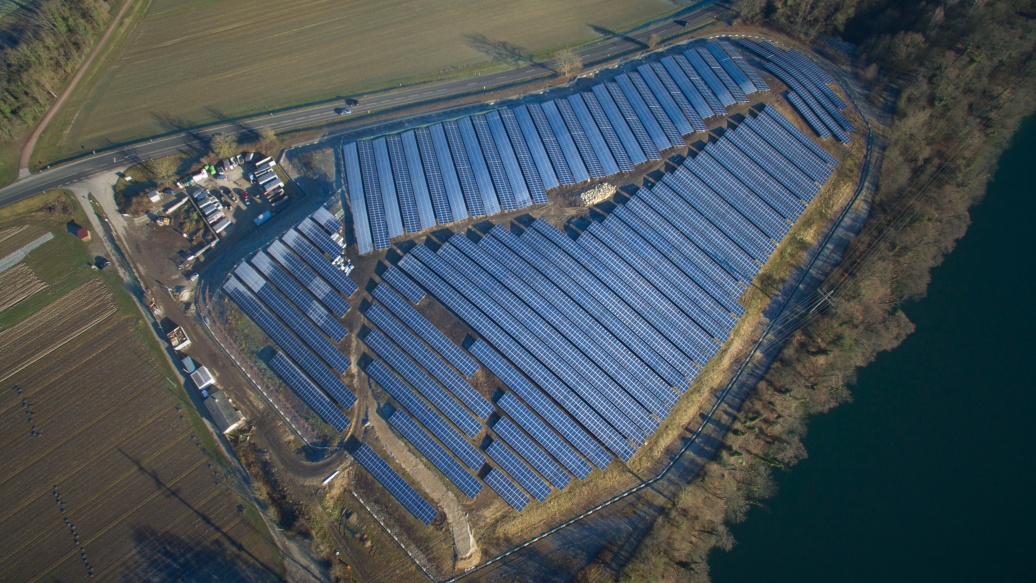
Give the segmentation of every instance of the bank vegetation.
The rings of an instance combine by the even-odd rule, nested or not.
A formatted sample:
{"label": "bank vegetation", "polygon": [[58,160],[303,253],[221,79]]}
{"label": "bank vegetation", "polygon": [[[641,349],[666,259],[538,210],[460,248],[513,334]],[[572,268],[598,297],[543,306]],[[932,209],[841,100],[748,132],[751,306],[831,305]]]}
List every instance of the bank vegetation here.
{"label": "bank vegetation", "polygon": [[839,266],[822,286],[831,298],[789,336],[776,361],[743,406],[724,442],[721,453],[680,493],[644,539],[630,563],[610,578],[625,581],[695,581],[708,579],[708,555],[714,549],[734,546],[728,525],[745,519],[750,509],[775,493],[773,472],[790,467],[808,455],[802,443],[809,418],[849,401],[857,371],[882,351],[893,349],[914,329],[901,306],[924,296],[931,272],[969,227],[969,209],[981,200],[998,157],[1022,119],[1034,110],[1033,71],[1036,13],[1033,2],[1023,0],[911,1],[883,0],[735,0],[742,24],[766,26],[806,42],[835,47],[847,41],[859,49],[849,64],[861,80],[872,85],[871,101],[893,100],[895,110],[887,132],[888,143],[870,215]]}

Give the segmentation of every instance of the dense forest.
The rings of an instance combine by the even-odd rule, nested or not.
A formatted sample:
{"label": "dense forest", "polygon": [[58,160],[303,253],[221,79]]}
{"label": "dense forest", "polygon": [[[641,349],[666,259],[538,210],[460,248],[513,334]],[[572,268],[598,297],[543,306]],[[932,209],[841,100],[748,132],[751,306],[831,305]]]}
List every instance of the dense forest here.
{"label": "dense forest", "polygon": [[106,0],[40,0],[5,18],[17,17],[17,28],[5,34],[0,51],[0,140],[8,141],[18,138],[27,128],[31,128],[46,112],[96,41],[109,19],[110,7]]}
{"label": "dense forest", "polygon": [[773,366],[744,405],[719,454],[660,517],[618,579],[625,581],[692,581],[709,579],[707,556],[716,547],[729,548],[734,542],[726,525],[743,520],[749,508],[773,494],[772,471],[792,465],[806,456],[802,441],[809,416],[822,413],[852,398],[850,389],[858,369],[872,361],[878,352],[895,348],[914,328],[899,306],[924,295],[931,271],[967,230],[970,207],[981,199],[997,158],[1021,120],[1034,111],[1033,56],[1036,39],[1036,7],[1031,0],[735,0],[740,24],[764,26],[806,42],[828,47],[845,41],[858,49],[851,65],[861,80],[872,85],[871,100],[892,99],[894,108],[882,169],[870,216],[823,289],[832,292],[831,299],[790,336]]}

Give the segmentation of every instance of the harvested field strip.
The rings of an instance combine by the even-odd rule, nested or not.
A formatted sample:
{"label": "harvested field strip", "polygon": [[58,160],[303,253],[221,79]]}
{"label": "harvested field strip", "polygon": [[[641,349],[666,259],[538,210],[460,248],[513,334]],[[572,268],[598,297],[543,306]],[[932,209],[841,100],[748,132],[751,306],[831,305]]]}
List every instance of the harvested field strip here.
{"label": "harvested field strip", "polygon": [[[115,312],[116,307],[110,294],[100,280],[93,280],[72,291],[34,315],[11,328],[0,332],[0,379],[2,381],[77,337]],[[38,337],[53,339],[49,347],[41,347],[34,340]]]}
{"label": "harvested field strip", "polygon": [[[48,442],[63,433],[67,427],[85,419],[95,419],[100,416],[117,415],[122,402],[144,391],[156,393],[161,390],[162,379],[153,368],[155,364],[135,359],[129,364],[120,368],[125,378],[134,379],[131,383],[106,380],[104,370],[89,362],[81,362],[69,372],[74,373],[80,368],[86,369],[80,386],[68,386],[68,379],[81,379],[73,374],[58,381],[60,385],[38,397],[25,397],[23,411],[9,411],[0,425],[0,432],[14,431],[14,435],[6,433],[12,441],[18,443],[17,433],[30,431],[25,417],[29,415],[31,425],[35,430],[37,439],[32,442],[33,447],[45,446]],[[0,446],[0,452],[6,450],[10,441]],[[153,399],[160,400],[159,394],[152,394]],[[19,423],[19,413],[22,418]]]}
{"label": "harvested field strip", "polygon": [[0,275],[0,311],[5,310],[46,287],[46,284],[39,280],[28,266],[22,264],[18,265]]}
{"label": "harvested field strip", "polygon": [[12,327],[24,320],[31,317],[51,303],[58,300],[77,287],[91,280],[97,280],[97,273],[88,266],[89,260],[84,247],[76,238],[61,235],[31,253],[21,262],[31,269],[38,278],[47,284],[47,288],[26,299],[18,304],[0,312],[0,329]]}
{"label": "harvested field strip", "polygon": [[2,243],[11,237],[15,235],[23,230],[29,227],[26,225],[20,225],[18,226],[10,227],[0,230],[0,243]]}
{"label": "harvested field strip", "polygon": [[[43,400],[49,397],[55,383],[67,382],[67,375],[70,369],[62,367],[66,363],[74,363],[74,369],[79,375],[82,364],[88,364],[90,360],[99,371],[107,371],[105,376],[110,379],[112,375],[105,357],[117,356],[126,352],[125,348],[133,333],[133,328],[125,325],[125,320],[120,318],[109,318],[81,336],[78,342],[68,349],[38,360],[7,380],[11,390],[0,393],[0,416],[12,409],[20,411],[22,397],[39,406],[44,404]],[[80,381],[79,387],[88,386]],[[20,389],[20,393],[12,388],[16,386]],[[63,394],[69,389],[57,391]],[[117,354],[107,354],[108,350]]]}
{"label": "harvested field strip", "polygon": [[[43,228],[32,225],[24,225],[26,226],[17,227],[8,235],[0,240],[0,258],[5,257],[38,238],[46,232]],[[6,233],[13,229],[9,229],[4,231]]]}
{"label": "harvested field strip", "polygon": [[[107,504],[100,506],[101,517],[69,513],[69,518],[76,526],[81,535],[80,545],[86,548],[88,558],[99,566],[103,563],[101,557],[107,547],[132,545],[133,531],[128,532],[138,521],[128,520],[135,515],[153,517],[168,516],[178,505],[182,506],[182,502],[176,498],[168,495],[167,491],[156,487],[152,478],[142,472],[140,484],[141,488],[133,493],[147,491],[143,488],[151,488],[150,493],[141,499],[139,496],[121,495],[108,500],[114,506],[127,501],[134,504],[106,522],[102,519],[112,516]],[[78,556],[78,547],[60,557],[49,560],[36,561],[36,565],[48,565],[45,569],[35,574],[30,580],[35,581],[45,578],[60,564],[70,556]],[[109,531],[116,539],[107,545],[93,544]],[[195,466],[167,485],[172,487],[180,480],[188,476]],[[139,512],[147,507],[148,512]]]}
{"label": "harvested field strip", "polygon": [[29,479],[33,484],[38,480],[46,480],[46,476],[53,471],[54,459],[70,460],[80,456],[87,445],[94,451],[103,451],[115,445],[125,433],[145,423],[152,422],[168,410],[168,403],[163,403],[152,394],[142,393],[125,403],[125,413],[112,419],[108,419],[109,423],[97,423],[103,418],[99,417],[69,433],[63,441],[46,450],[35,449],[22,457],[20,467],[15,467],[14,460],[5,460],[10,470],[0,483],[0,492],[7,489],[3,487],[16,476],[22,479]]}
{"label": "harvested field strip", "polygon": [[[78,561],[78,549],[75,545],[69,527],[64,524],[56,504],[52,503],[52,507],[43,512],[31,532],[36,540],[49,542],[12,555],[0,561],[0,570],[6,579],[14,581],[27,581],[36,574],[45,561],[59,562],[65,556],[74,555]],[[85,569],[80,561],[81,570],[75,579],[85,579]]]}
{"label": "harvested field strip", "polygon": [[[137,469],[126,456],[145,455],[153,458],[172,446],[183,445],[184,437],[176,441],[162,442],[158,441],[140,442],[136,434],[128,434],[117,449],[111,449],[88,460],[62,476],[57,476],[52,480],[64,502],[70,505],[93,499],[99,491],[104,491],[119,480]],[[26,503],[10,507],[0,519],[0,542],[3,548],[10,548],[26,529],[30,528],[37,515],[30,511],[41,499],[48,508],[55,503],[51,483],[35,483],[26,488],[36,487],[30,498],[25,495]],[[138,452],[133,450],[133,445],[147,446],[147,450]],[[78,472],[86,468],[90,471],[88,476],[77,476]],[[13,504],[15,500],[10,500],[8,504]],[[130,450],[125,451],[123,445]],[[157,452],[151,451],[157,447]]]}

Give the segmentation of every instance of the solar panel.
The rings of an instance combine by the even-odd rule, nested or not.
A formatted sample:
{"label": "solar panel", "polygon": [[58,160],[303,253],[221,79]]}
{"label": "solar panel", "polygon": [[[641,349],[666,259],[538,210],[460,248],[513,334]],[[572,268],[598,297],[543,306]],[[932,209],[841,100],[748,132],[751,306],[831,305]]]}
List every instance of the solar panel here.
{"label": "solar panel", "polygon": [[711,91],[722,104],[724,109],[737,103],[734,98],[726,87],[707,63],[697,49],[693,48],[684,51],[684,56]]}
{"label": "solar panel", "polygon": [[502,159],[486,118],[482,116],[470,116],[469,119],[479,142],[501,210],[506,211],[518,208],[517,202]]}
{"label": "solar panel", "polygon": [[[465,117],[453,122],[445,122],[444,127],[447,131],[447,136],[451,137],[450,130],[451,123],[455,123],[456,128],[463,144],[462,151],[466,151],[468,160],[481,198],[482,206],[485,214],[492,215],[500,212],[501,208],[498,195],[487,165],[485,156],[470,117]],[[451,149],[456,147],[451,139]],[[470,199],[465,199],[469,201],[469,212],[471,206]]]}
{"label": "solar panel", "polygon": [[[436,218],[424,166],[415,131],[409,130],[401,135],[408,173],[413,192],[421,230],[436,226]],[[432,164],[438,165],[433,159]]]}
{"label": "solar panel", "polygon": [[[415,136],[421,157],[427,185],[436,221],[440,225],[451,223],[454,219],[450,204],[451,192],[460,192],[460,187],[454,166],[448,151],[448,144],[444,148],[447,155],[440,159],[437,151],[443,147],[439,142],[440,136],[443,144],[445,144],[445,137],[440,128],[434,136],[429,128],[418,128],[415,132]],[[466,209],[462,217],[467,218]]]}
{"label": "solar panel", "polygon": [[470,498],[474,498],[482,489],[482,484],[458,463],[448,451],[436,442],[409,416],[401,410],[396,410],[388,419],[389,424],[394,428],[466,495]]}
{"label": "solar panel", "polygon": [[353,142],[343,145],[343,155],[345,170],[345,185],[349,201],[354,224],[354,233],[357,241],[358,251],[361,255],[371,253],[374,249],[372,236],[367,213],[357,144]]}
{"label": "solar panel", "polygon": [[389,394],[447,448],[472,470],[478,472],[485,462],[485,457],[426,403],[380,360],[374,360],[366,369],[368,376]]}
{"label": "solar panel", "polygon": [[[521,249],[520,245],[527,245],[550,260],[556,268],[538,267],[540,271],[562,285],[567,285],[565,276],[571,277],[576,288],[568,292],[576,298],[585,299],[588,293],[604,308],[631,330],[646,344],[664,360],[662,365],[656,364],[652,367],[674,386],[678,386],[693,378],[693,374],[684,371],[689,370],[696,374],[697,368],[666,336],[658,333],[651,323],[629,305],[607,285],[582,267],[569,255],[536,231],[527,231],[522,238],[509,237],[503,241],[514,249]],[[598,311],[598,317],[603,319],[607,312]],[[669,370],[675,370],[677,378],[673,378]]]}
{"label": "solar panel", "polygon": [[312,243],[332,259],[340,256],[343,250],[326,232],[307,216],[294,228],[300,232]]}
{"label": "solar panel", "polygon": [[[281,252],[292,256],[294,266],[288,270],[295,276],[294,280],[284,270],[274,263],[273,259],[263,251],[257,252],[250,261],[286,295],[290,297],[300,292],[294,291],[289,291],[289,288],[307,289],[312,294],[334,315],[341,317],[349,310],[349,304],[321,278],[307,267],[300,260],[285,249],[282,244]],[[295,279],[303,284],[296,283]]]}
{"label": "solar panel", "polygon": [[479,192],[482,186],[477,178],[457,123],[453,122],[445,122],[431,127],[433,139],[436,149],[436,154],[440,160],[452,160],[452,166],[455,171],[459,190],[448,188],[447,192],[451,210],[456,220],[462,220],[470,216],[484,216],[486,212],[483,195]]}
{"label": "solar panel", "polygon": [[[521,138],[527,148],[545,189],[555,188],[560,184],[559,179],[554,170],[544,144],[540,137],[535,125],[525,106],[518,106],[512,109],[501,110],[501,118],[508,126],[508,130],[517,151],[518,133],[513,131],[513,125],[517,123]],[[513,124],[509,120],[513,115]],[[542,202],[546,202],[545,194]]]}
{"label": "solar panel", "polygon": [[707,129],[701,117],[669,73],[661,63],[655,62],[651,62],[649,66],[667,92],[671,100],[675,103],[679,110],[687,120],[694,131],[704,131]]}
{"label": "solar panel", "polygon": [[[700,368],[684,350],[686,339],[676,331],[671,319],[664,318],[657,309],[646,309],[645,305],[636,300],[640,296],[623,279],[619,277],[603,262],[563,234],[559,232],[547,223],[537,220],[532,226],[538,236],[547,240],[574,260],[574,269],[589,270],[600,282],[610,289],[614,298],[624,304],[628,301],[630,307],[642,318],[651,324],[656,332],[660,332],[671,342],[671,346],[676,347],[675,352],[666,351],[667,359],[689,379],[693,379]],[[546,247],[533,236],[530,242],[539,246],[538,248],[545,251]],[[531,234],[527,231],[525,237]]]}
{"label": "solar panel", "polygon": [[276,352],[269,362],[271,367],[307,406],[311,408],[318,416],[339,433],[343,432],[349,424],[349,420],[334,404],[326,395],[322,392],[292,363],[281,352]]}
{"label": "solar panel", "polygon": [[[503,359],[503,357],[482,340],[478,340],[470,348],[471,352],[509,388],[542,417],[551,428],[559,433],[588,459],[601,469],[605,469],[611,461],[611,456],[583,429],[577,424],[527,379]],[[505,394],[499,402],[504,411],[520,422],[535,427],[533,416],[524,414],[521,408],[510,394]],[[550,449],[557,455],[562,455],[566,465],[581,479],[585,476],[578,457],[569,456],[560,451],[560,445],[558,450]],[[533,435],[543,435],[544,439],[541,443],[554,442],[538,429],[530,430]]]}
{"label": "solar panel", "polygon": [[416,305],[424,298],[425,294],[424,290],[410,279],[406,274],[396,267],[391,267],[382,274],[382,279],[387,282],[411,302]]}
{"label": "solar panel", "polygon": [[387,148],[389,152],[393,179],[398,198],[401,216],[404,228],[407,233],[415,233],[423,229],[420,222],[414,191],[412,186],[402,139],[400,135],[389,135],[387,139]]}
{"label": "solar panel", "polygon": [[[693,133],[695,129],[670,94],[668,90],[649,63],[644,63],[637,68],[639,75],[651,96],[655,99],[661,111],[653,109],[653,113],[657,116],[662,115],[664,120],[669,121],[674,128],[673,132],[680,136]],[[673,141],[673,136],[667,130],[667,134]],[[634,79],[631,73],[631,81]]]}
{"label": "solar panel", "polygon": [[[498,404],[504,412],[538,442],[541,446],[558,460],[578,479],[585,479],[592,470],[591,466],[581,457],[552,429],[524,405],[511,393],[506,393],[498,400]],[[564,487],[554,483],[560,488]],[[508,438],[501,434],[506,440]]]}
{"label": "solar panel", "polygon": [[[755,91],[767,91],[769,88],[755,69],[744,58],[739,50],[727,41],[719,41],[718,43],[751,82]],[[751,91],[746,91],[746,93],[751,93]]]}
{"label": "solar panel", "polygon": [[363,444],[353,455],[356,460],[398,501],[416,518],[427,526],[434,520],[438,513],[427,501],[367,445]]}
{"label": "solar panel", "polygon": [[398,198],[387,146],[387,141],[385,137],[379,137],[372,142],[380,189],[389,239],[402,236],[404,232]]}
{"label": "solar panel", "polygon": [[[575,181],[579,183],[590,179],[590,175],[582,158],[579,153],[571,134],[554,102],[549,101],[539,104],[539,108],[546,120],[558,143],[562,153]],[[530,112],[535,111],[534,106],[530,105]]]}
{"label": "solar panel", "polygon": [[[626,321],[612,313],[599,298],[603,295],[599,289],[589,293],[570,275],[557,267],[547,258],[501,227],[492,229],[479,246],[517,265],[526,263],[547,280],[565,293],[560,297],[568,297],[574,301],[598,322],[606,328],[629,349],[633,351],[650,371],[662,379],[667,386],[685,383],[684,377],[674,368],[647,342],[640,336],[649,326],[627,307],[615,307],[615,311],[630,319]],[[640,364],[633,359],[623,361],[638,370]],[[584,273],[584,280],[592,285],[596,280]],[[649,339],[655,339],[658,335],[651,331]],[[653,386],[651,380],[645,380],[645,386]],[[595,286],[600,287],[599,281]],[[645,371],[644,375],[651,374]]]}
{"label": "solar panel", "polygon": [[724,137],[732,144],[761,165],[787,188],[803,201],[810,202],[819,191],[819,185],[797,166],[788,161],[785,156],[760,137],[746,124],[742,124],[737,131],[728,132]]}
{"label": "solar panel", "polygon": [[828,165],[805,145],[773,119],[766,115],[761,115],[756,118],[748,118],[743,125],[760,136],[775,149],[787,158],[789,162],[804,171],[817,183],[823,183],[833,170]]}
{"label": "solar panel", "polygon": [[315,328],[313,324],[281,296],[262,278],[246,264],[242,263],[235,273],[262,301],[271,310],[297,335],[336,372],[342,374],[350,365],[350,361],[342,352]]}
{"label": "solar panel", "polygon": [[394,315],[424,340],[466,377],[471,377],[480,367],[462,350],[433,325],[423,316],[387,286],[379,284],[373,292],[373,297],[380,302]]}
{"label": "solar panel", "polygon": [[718,61],[716,57],[709,49],[710,43],[702,47],[696,49],[698,53],[725,87],[730,93],[735,102],[744,103],[748,101],[744,91],[741,88],[731,77]]}
{"label": "solar panel", "polygon": [[737,86],[745,97],[745,101],[747,101],[747,95],[755,92],[756,88],[753,84],[728,53],[722,45],[715,43],[707,43],[706,48],[713,56],[729,77]]}
{"label": "solar panel", "polygon": [[274,287],[279,290],[300,311],[308,316],[310,320],[318,326],[335,342],[340,342],[347,334],[346,328],[333,316],[313,299],[311,295],[284,274],[278,270],[276,281],[272,278],[267,281],[247,263],[241,262],[234,271],[241,280],[261,281],[265,284],[272,282]]}
{"label": "solar panel", "polygon": [[[646,433],[655,429],[651,426],[656,422],[585,356],[564,339],[559,337],[539,316],[501,286],[487,273],[465,257],[455,247],[447,245],[442,248],[439,255],[418,248],[413,251],[424,263],[439,273],[504,328],[519,336],[522,342],[589,404],[631,441],[642,443]],[[616,400],[629,408],[622,410],[616,406]]]}
{"label": "solar panel", "polygon": [[780,241],[792,226],[767,204],[743,184],[713,157],[711,148],[706,148],[689,164],[685,162],[684,167],[697,174],[710,184],[718,186],[714,190],[769,237],[775,241]]}
{"label": "solar panel", "polygon": [[365,315],[384,332],[414,360],[452,393],[454,397],[463,403],[481,419],[487,419],[493,410],[492,405],[418,338],[398,321],[380,304],[375,304],[369,308]]}
{"label": "solar panel", "polygon": [[743,177],[742,181],[753,190],[774,209],[789,221],[794,222],[806,207],[805,203],[771,176],[750,157],[745,155],[734,145],[725,140],[712,145],[711,151],[718,161],[737,177]]}
{"label": "solar panel", "polygon": [[698,72],[685,55],[678,54],[671,56],[673,60],[694,87],[699,95],[705,100],[715,116],[723,115],[725,112],[725,106],[715,94],[710,87],[702,78]]}
{"label": "solar panel", "polygon": [[622,95],[617,86],[612,83],[594,85],[591,89],[593,94],[612,126],[623,147],[633,164],[643,163],[649,159],[657,161],[660,157],[649,137],[630,106],[624,99],[625,108],[620,108],[612,94],[612,90]]}
{"label": "solar panel", "polygon": [[821,120],[806,102],[803,101],[799,95],[793,92],[790,92],[785,95],[788,101],[792,106],[806,121],[816,134],[822,138],[828,138],[832,135]]}
{"label": "solar panel", "polygon": [[[617,171],[625,172],[633,170],[634,163],[622,142],[615,128],[593,93],[587,92],[581,95],[581,100],[596,125],[616,164]],[[630,132],[629,137],[635,145],[635,140]],[[629,133],[628,125],[624,131]]]}
{"label": "solar panel", "polygon": [[289,230],[282,235],[281,240],[300,256],[303,260],[327,282],[343,295],[347,297],[353,294],[357,289],[357,285],[328,259],[324,256],[294,230]]}
{"label": "solar panel", "polygon": [[462,297],[435,273],[411,255],[406,255],[399,264],[429,288],[444,305],[451,309],[525,371],[537,384],[560,404],[609,448],[625,460],[631,459],[635,449],[626,441],[550,371],[527,351],[506,332],[485,316],[467,300]]}
{"label": "solar panel", "polygon": [[242,311],[256,323],[273,341],[277,345],[288,354],[295,363],[299,364],[309,377],[314,381],[337,402],[347,409],[355,403],[355,397],[330,370],[258,301],[239,280],[232,276],[224,283],[223,288],[231,299],[240,307]]}
{"label": "solar panel", "polygon": [[373,244],[375,249],[385,249],[389,247],[388,227],[386,221],[380,183],[378,176],[373,146],[370,141],[363,141],[358,143],[360,165],[366,204]]}
{"label": "solar panel", "polygon": [[[677,143],[671,142],[668,134],[653,113],[629,75],[621,74],[615,78],[615,82],[624,97],[624,99],[632,109],[640,123],[650,137],[654,151],[664,151],[674,146],[682,144],[682,139]],[[613,94],[618,105],[622,107],[620,100]]]}
{"label": "solar panel", "polygon": [[[533,201],[530,194],[530,188],[526,183],[525,169],[532,173],[529,179],[540,180],[527,150],[523,150],[526,163],[520,162],[498,111],[488,113],[485,117],[502,162],[518,208],[522,208],[532,205]],[[519,144],[523,149],[526,145],[519,135]],[[538,186],[542,190],[542,182]],[[515,121],[515,129],[518,129]]]}
{"label": "solar panel", "polygon": [[328,210],[325,207],[321,206],[309,216],[317,223],[329,234],[335,234],[340,232],[343,227],[343,223]]}
{"label": "solar panel", "polygon": [[501,418],[493,427],[494,432],[499,436],[499,440],[509,445],[531,466],[559,490],[565,488],[571,480],[571,476],[556,462],[546,454],[543,449],[521,431],[508,418]]}
{"label": "solar panel", "polygon": [[696,86],[688,77],[684,70],[677,62],[673,56],[662,57],[660,63],[680,90],[699,117],[703,120],[723,113],[722,108],[718,113],[713,110],[709,103]]}
{"label": "solar panel", "polygon": [[596,230],[615,237],[607,242],[612,249],[630,249],[622,256],[638,270],[640,274],[679,309],[710,335],[721,342],[725,341],[736,320],[724,308],[693,280],[677,269],[672,263],[637,232],[619,218],[612,215]]}
{"label": "solar panel", "polygon": [[577,118],[570,102],[566,99],[557,99],[551,103],[555,106],[570,134],[580,156],[591,177],[602,177],[608,174],[592,146],[584,128]]}
{"label": "solar panel", "polygon": [[550,486],[540,478],[522,461],[518,457],[499,441],[493,441],[488,446],[485,451],[500,467],[516,481],[530,494],[541,502],[549,495],[551,490]]}
{"label": "solar panel", "polygon": [[[617,162],[611,152],[602,132],[584,100],[582,95],[577,93],[567,97],[567,102],[571,111],[577,119],[596,157],[600,164],[605,175],[617,174],[620,170]],[[626,152],[620,148],[624,157]],[[610,123],[606,126],[611,129]]]}
{"label": "solar panel", "polygon": [[[486,201],[489,197],[482,194],[482,187],[493,188],[492,182],[489,178],[489,171],[485,169],[485,161],[482,168],[473,168],[471,163],[472,157],[469,152],[459,125],[456,121],[446,121],[441,124],[442,134],[450,146],[450,150],[463,196],[463,202],[470,216],[486,216]],[[460,202],[455,197],[450,199],[450,204],[454,211],[454,215],[458,214],[455,205]],[[496,193],[490,193],[495,201]],[[478,156],[483,154],[477,150]],[[478,147],[478,139],[476,145],[471,147]],[[482,175],[483,170],[487,175]]]}
{"label": "solar panel", "polygon": [[[594,364],[596,368],[583,369],[596,378],[598,391],[618,407],[623,408],[632,420],[642,406],[649,411],[663,417],[668,409],[652,395],[645,392],[644,382],[621,364],[629,355],[624,351],[617,356],[612,355],[602,344],[606,337],[596,329],[589,335],[575,323],[580,319],[572,305],[563,304],[560,310],[529,285],[526,279],[512,273],[506,265],[498,261],[459,233],[451,238],[449,244],[466,255],[465,259],[485,270],[495,281],[513,295],[515,302],[505,300],[502,304],[514,306],[523,302],[539,318],[544,330],[550,335],[549,324],[555,331],[552,345],[565,354],[567,360],[584,359]],[[445,257],[452,249],[444,249],[439,253]],[[453,263],[464,270],[463,264]],[[521,310],[511,312],[517,316]],[[531,326],[536,323],[527,320]],[[608,377],[601,375],[602,370]],[[631,397],[638,402],[630,401]]]}
{"label": "solar panel", "polygon": [[539,105],[533,103],[513,108],[517,118],[523,125],[523,132],[527,137],[527,143],[533,143],[528,137],[527,124],[533,125],[560,184],[566,185],[575,183],[576,180],[551,126]]}
{"label": "solar panel", "polygon": [[520,512],[526,507],[530,500],[519,488],[498,470],[493,469],[486,475],[485,479],[486,483],[504,499],[511,507]]}
{"label": "solar panel", "polygon": [[447,418],[454,422],[461,431],[471,438],[477,435],[482,428],[483,424],[468,412],[431,377],[418,367],[416,363],[393,345],[380,331],[374,330],[369,333],[364,341],[371,350],[387,363]]}

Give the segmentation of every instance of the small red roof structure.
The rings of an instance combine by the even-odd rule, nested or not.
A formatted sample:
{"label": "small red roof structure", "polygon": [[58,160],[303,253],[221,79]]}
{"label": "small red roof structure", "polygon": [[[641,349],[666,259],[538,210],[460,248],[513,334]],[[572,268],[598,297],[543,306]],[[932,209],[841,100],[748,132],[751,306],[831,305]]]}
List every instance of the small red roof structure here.
{"label": "small red roof structure", "polygon": [[91,237],[90,233],[88,229],[84,227],[79,227],[76,233],[77,237],[82,241],[90,241]]}

